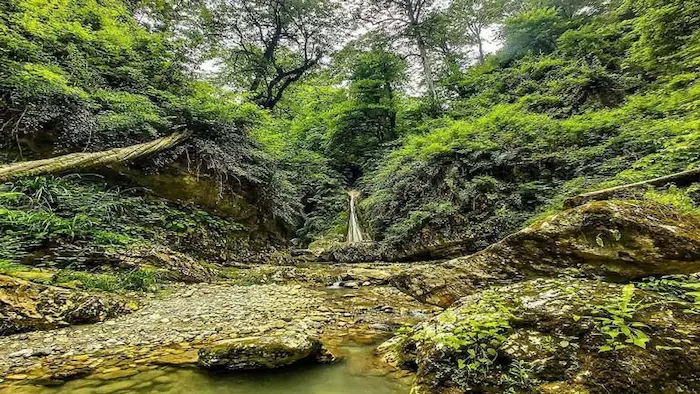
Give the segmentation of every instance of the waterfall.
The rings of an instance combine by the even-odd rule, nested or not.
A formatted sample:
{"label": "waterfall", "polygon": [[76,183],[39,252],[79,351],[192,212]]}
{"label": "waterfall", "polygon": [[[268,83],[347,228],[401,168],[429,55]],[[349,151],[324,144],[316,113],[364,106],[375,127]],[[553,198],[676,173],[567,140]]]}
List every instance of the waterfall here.
{"label": "waterfall", "polygon": [[357,217],[356,210],[356,200],[359,195],[359,191],[354,190],[348,192],[350,199],[350,215],[349,219],[348,228],[347,243],[357,243],[363,241],[363,236],[359,224]]}

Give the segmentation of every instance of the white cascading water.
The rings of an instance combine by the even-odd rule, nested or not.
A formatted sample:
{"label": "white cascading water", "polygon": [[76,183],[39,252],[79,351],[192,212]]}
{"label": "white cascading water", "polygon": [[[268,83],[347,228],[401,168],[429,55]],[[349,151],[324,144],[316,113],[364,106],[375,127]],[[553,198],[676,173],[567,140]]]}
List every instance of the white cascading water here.
{"label": "white cascading water", "polygon": [[350,214],[348,228],[347,243],[357,243],[363,241],[363,236],[359,224],[356,213],[356,202],[359,192],[355,190],[348,192],[350,199]]}

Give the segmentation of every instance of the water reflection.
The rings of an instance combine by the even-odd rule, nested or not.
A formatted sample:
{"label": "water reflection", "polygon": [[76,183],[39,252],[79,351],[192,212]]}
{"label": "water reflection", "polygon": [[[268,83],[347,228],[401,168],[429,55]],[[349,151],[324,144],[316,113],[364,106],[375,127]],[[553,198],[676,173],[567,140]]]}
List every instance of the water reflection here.
{"label": "water reflection", "polygon": [[346,357],[345,361],[330,365],[307,365],[270,372],[258,373],[207,373],[194,369],[164,368],[142,372],[129,377],[106,381],[91,379],[82,379],[70,382],[58,387],[20,386],[4,389],[2,393],[25,394],[139,394],[155,393],[172,394],[341,394],[406,394],[409,390],[405,382],[382,374],[372,365],[371,347],[352,347],[344,349]]}

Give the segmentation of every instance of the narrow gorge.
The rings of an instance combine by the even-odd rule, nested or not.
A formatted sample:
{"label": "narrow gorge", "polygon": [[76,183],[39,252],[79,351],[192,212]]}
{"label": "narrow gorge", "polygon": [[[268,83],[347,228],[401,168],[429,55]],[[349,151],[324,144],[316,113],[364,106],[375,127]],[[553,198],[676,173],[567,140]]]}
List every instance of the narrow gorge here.
{"label": "narrow gorge", "polygon": [[0,0],[0,394],[363,394],[700,394],[700,0],[138,0]]}

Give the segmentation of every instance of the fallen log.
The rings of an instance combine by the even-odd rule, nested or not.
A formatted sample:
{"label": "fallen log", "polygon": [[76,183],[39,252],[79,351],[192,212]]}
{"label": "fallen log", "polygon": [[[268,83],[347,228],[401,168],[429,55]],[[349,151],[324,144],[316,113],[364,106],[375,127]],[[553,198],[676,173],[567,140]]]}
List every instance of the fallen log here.
{"label": "fallen log", "polygon": [[652,179],[638,182],[580,194],[569,198],[564,201],[564,207],[568,209],[582,205],[590,201],[603,200],[608,199],[615,194],[621,191],[649,185],[654,186],[658,186],[673,182],[679,182],[688,183],[700,179],[700,167],[697,168]]}
{"label": "fallen log", "polygon": [[24,177],[67,172],[75,172],[86,169],[127,162],[174,147],[190,137],[191,132],[178,132],[168,136],[140,144],[98,152],[84,152],[68,154],[52,158],[14,163],[0,166],[0,183]]}

